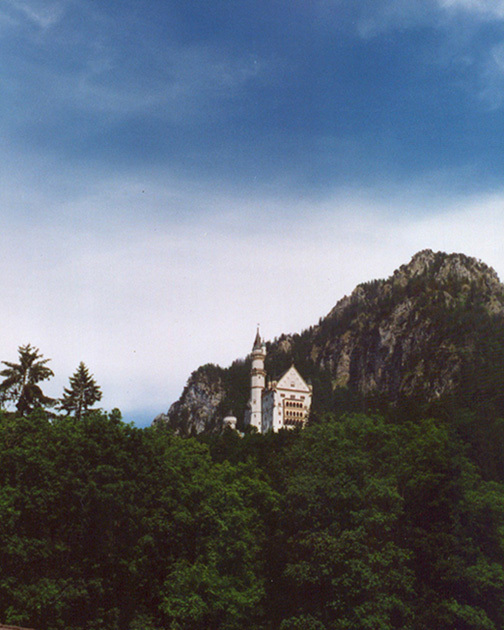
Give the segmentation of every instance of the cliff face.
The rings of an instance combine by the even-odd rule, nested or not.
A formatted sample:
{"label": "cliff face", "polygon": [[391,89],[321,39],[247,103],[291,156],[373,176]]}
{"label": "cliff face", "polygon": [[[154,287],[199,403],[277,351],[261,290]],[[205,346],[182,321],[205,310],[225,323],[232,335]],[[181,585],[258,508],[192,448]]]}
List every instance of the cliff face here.
{"label": "cliff face", "polygon": [[476,260],[460,254],[447,255],[426,250],[416,254],[408,265],[404,265],[387,280],[372,282],[358,286],[350,296],[343,298],[313,332],[311,339],[311,358],[319,366],[329,370],[335,386],[350,386],[364,393],[375,391],[387,394],[394,400],[399,394],[408,395],[416,394],[431,400],[453,390],[459,381],[462,365],[475,351],[476,340],[468,323],[471,317],[493,316],[500,317],[504,314],[504,288],[493,269]]}
{"label": "cliff face", "polygon": [[216,366],[208,364],[199,368],[191,374],[179,400],[172,404],[167,414],[159,414],[153,421],[154,425],[163,425],[174,430],[177,434],[188,435],[195,434],[220,428],[222,418],[217,416],[221,403],[225,397],[226,391],[222,377],[224,370]]}
{"label": "cliff face", "polygon": [[[332,389],[343,388],[364,394],[380,393],[393,403],[399,397],[415,395],[429,402],[457,390],[469,368],[481,360],[482,329],[489,326],[490,334],[500,334],[504,325],[504,288],[494,270],[479,261],[461,254],[445,254],[424,250],[415,255],[409,264],[401,266],[388,280],[377,280],[359,285],[350,296],[343,297],[320,323],[299,335],[285,335],[269,344],[266,368],[270,374],[281,372],[293,359],[303,375],[317,382],[323,374]],[[165,422],[181,433],[197,432],[219,428],[223,402],[236,399],[236,380],[228,369],[205,366],[192,374],[179,401],[173,404],[167,415],[158,416],[156,422]],[[241,362],[239,408],[234,411],[242,411],[246,396],[248,366]]]}

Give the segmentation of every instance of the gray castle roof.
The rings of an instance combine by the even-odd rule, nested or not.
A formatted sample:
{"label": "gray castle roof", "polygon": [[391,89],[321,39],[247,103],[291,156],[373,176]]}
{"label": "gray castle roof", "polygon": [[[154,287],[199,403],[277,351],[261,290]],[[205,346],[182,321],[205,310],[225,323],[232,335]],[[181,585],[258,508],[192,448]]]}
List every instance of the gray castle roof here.
{"label": "gray castle roof", "polygon": [[262,345],[262,342],[259,330],[259,328],[258,327],[256,336],[252,350],[254,350],[261,349]]}

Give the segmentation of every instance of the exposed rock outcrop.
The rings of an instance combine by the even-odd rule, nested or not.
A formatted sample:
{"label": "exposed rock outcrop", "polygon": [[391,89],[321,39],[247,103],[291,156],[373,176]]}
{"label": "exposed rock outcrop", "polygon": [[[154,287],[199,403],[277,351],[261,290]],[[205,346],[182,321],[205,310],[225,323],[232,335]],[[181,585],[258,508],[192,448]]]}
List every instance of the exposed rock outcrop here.
{"label": "exposed rock outcrop", "polygon": [[223,370],[217,366],[208,364],[199,368],[192,373],[184,389],[180,399],[171,406],[167,414],[160,414],[154,419],[153,424],[158,426],[163,425],[182,435],[191,435],[220,428],[223,419],[217,415],[217,411],[226,394],[222,376]]}
{"label": "exposed rock outcrop", "polygon": [[[266,370],[271,373],[285,369],[294,358],[304,377],[317,379],[321,374],[328,375],[332,388],[346,388],[363,394],[380,393],[392,403],[400,397],[415,395],[427,401],[432,401],[457,389],[463,379],[464,369],[478,358],[482,322],[504,322],[504,288],[495,271],[480,261],[461,254],[447,254],[425,250],[416,254],[409,263],[400,267],[386,280],[375,280],[358,286],[350,296],[344,296],[318,325],[298,335],[284,335],[268,345]],[[225,370],[214,366],[204,366],[192,374],[179,401],[173,404],[168,413],[157,416],[155,423],[164,423],[185,435],[219,428],[224,401],[239,400],[238,408],[246,399],[247,367],[242,361]],[[236,375],[235,365],[239,364],[239,380]]]}
{"label": "exposed rock outcrop", "polygon": [[350,296],[342,299],[311,334],[311,343],[317,350],[313,357],[318,366],[329,370],[335,386],[350,386],[364,393],[379,391],[394,399],[399,395],[421,395],[430,401],[454,389],[459,379],[463,359],[473,353],[475,340],[470,329],[465,329],[458,324],[479,312],[502,316],[504,312],[504,288],[494,270],[479,261],[461,254],[448,255],[425,250],[415,255],[409,264],[401,266],[388,280],[380,280],[358,286]]}

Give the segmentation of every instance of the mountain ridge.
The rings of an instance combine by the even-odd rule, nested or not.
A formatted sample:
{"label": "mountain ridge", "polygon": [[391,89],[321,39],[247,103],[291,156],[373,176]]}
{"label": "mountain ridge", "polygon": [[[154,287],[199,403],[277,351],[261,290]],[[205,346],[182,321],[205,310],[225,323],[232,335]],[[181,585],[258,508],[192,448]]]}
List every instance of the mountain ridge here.
{"label": "mountain ridge", "polygon": [[[344,297],[315,325],[299,334],[285,334],[267,344],[266,370],[270,374],[280,374],[294,361],[303,376],[314,381],[314,414],[334,410],[334,392],[342,390],[364,396],[381,395],[393,404],[401,398],[415,397],[431,402],[455,393],[463,384],[480,359],[481,349],[487,343],[482,332],[496,325],[499,337],[504,324],[504,288],[495,270],[479,260],[460,253],[447,254],[426,249],[415,254],[409,263],[402,265],[388,277],[359,284],[350,295]],[[220,430],[222,418],[231,410],[241,419],[247,402],[249,358],[236,360],[228,369],[210,365],[202,366],[192,373],[180,398],[170,408],[167,414],[161,414],[153,421],[157,425],[167,426],[184,435]]]}

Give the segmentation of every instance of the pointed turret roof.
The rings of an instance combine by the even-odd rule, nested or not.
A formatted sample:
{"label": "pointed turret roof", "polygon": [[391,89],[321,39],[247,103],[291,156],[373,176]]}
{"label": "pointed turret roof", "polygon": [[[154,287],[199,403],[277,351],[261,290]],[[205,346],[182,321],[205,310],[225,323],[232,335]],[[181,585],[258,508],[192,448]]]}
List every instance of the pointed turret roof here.
{"label": "pointed turret roof", "polygon": [[261,349],[262,345],[262,342],[259,330],[259,326],[258,325],[256,337],[253,346],[253,350]]}

